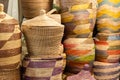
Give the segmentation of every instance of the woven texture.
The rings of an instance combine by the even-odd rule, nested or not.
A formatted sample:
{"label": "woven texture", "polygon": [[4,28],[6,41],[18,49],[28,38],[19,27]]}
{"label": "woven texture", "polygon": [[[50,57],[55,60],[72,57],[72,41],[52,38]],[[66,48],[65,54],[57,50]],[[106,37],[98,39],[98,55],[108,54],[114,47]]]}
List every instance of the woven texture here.
{"label": "woven texture", "polygon": [[110,62],[114,63],[119,62],[120,58],[120,33],[113,33],[109,34],[105,33],[98,33],[98,35],[97,35],[95,40],[96,48],[96,61],[109,62]]}
{"label": "woven texture", "polygon": [[41,12],[40,16],[34,18],[23,22],[22,26],[22,30],[24,34],[26,41],[29,54],[33,55],[48,54],[59,54],[61,49],[61,42],[63,35],[64,30],[64,26],[57,22],[53,19],[48,17],[44,11],[41,11]]}
{"label": "woven texture", "polygon": [[97,5],[92,2],[94,0],[90,0],[87,2],[79,0],[60,0],[61,6],[61,12],[62,22],[65,26],[65,38],[85,38],[92,37],[92,33],[93,31],[96,18],[96,6],[94,5]]}
{"label": "woven texture", "polygon": [[94,73],[96,80],[119,80],[120,70],[120,64],[118,63],[109,63],[97,62],[98,61],[94,62],[94,70],[93,68],[94,72]]}
{"label": "woven texture", "polygon": [[20,77],[20,73],[19,69],[14,69],[16,70],[12,70],[2,71],[0,69],[0,80],[21,80]]}
{"label": "woven texture", "polygon": [[77,73],[83,68],[85,64],[90,64],[91,68],[93,66],[91,65],[92,61],[94,61],[95,56],[95,52],[93,39],[89,38],[91,39],[85,38],[76,38],[78,39],[74,38],[68,38],[70,39],[66,39],[64,42],[65,53],[67,54],[67,68],[66,69],[68,72]]}
{"label": "woven texture", "polygon": [[35,17],[39,15],[41,9],[45,9],[47,12],[51,10],[52,8],[53,0],[21,0],[22,10],[24,17],[29,19]]}
{"label": "woven texture", "polygon": [[20,61],[21,45],[21,32],[19,28],[18,22],[16,20],[5,13],[1,11],[0,12],[1,12],[0,15],[0,20],[1,18],[0,23],[0,69],[16,69],[19,65]]}
{"label": "woven texture", "polygon": [[42,55],[44,56],[36,57],[25,57],[24,61],[23,62],[23,67],[25,68],[25,72],[23,77],[24,77],[25,80],[37,80],[35,79],[40,80],[62,80],[62,76],[63,68],[65,67],[64,64],[64,56],[62,55],[57,56],[53,55],[55,56],[51,55]]}
{"label": "woven texture", "polygon": [[118,0],[98,0],[98,5],[97,20],[97,28],[99,32],[111,33],[115,33],[120,32],[120,1]]}

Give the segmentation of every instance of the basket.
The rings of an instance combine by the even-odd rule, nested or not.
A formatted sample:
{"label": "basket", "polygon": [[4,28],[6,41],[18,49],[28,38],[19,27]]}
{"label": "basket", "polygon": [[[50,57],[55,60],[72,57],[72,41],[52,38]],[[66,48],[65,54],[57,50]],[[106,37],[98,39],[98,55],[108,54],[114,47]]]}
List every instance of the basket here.
{"label": "basket", "polygon": [[16,69],[16,67],[18,67],[20,62],[21,46],[21,32],[19,28],[18,21],[16,20],[12,17],[11,17],[5,13],[3,11],[3,7],[4,7],[1,3],[0,6],[0,16],[4,15],[4,17],[1,17],[0,24],[0,69]]}
{"label": "basket", "polygon": [[21,0],[22,10],[24,17],[30,19],[35,17],[39,15],[41,9],[45,9],[47,12],[51,10],[53,5],[53,0]]}
{"label": "basket", "polygon": [[92,0],[90,0],[87,2],[79,0],[75,0],[74,2],[71,0],[60,0],[61,4],[61,12],[62,22],[65,26],[65,38],[85,38],[92,37],[92,35],[95,23],[96,17],[96,7],[93,6],[95,5],[97,5],[93,3]]}
{"label": "basket", "polygon": [[105,63],[96,61],[95,63],[94,61],[94,70],[93,68],[95,78],[98,80],[115,80],[119,79],[120,71],[120,67],[119,63]]}
{"label": "basket", "polygon": [[104,33],[98,33],[96,36],[95,40],[96,48],[96,61],[107,62],[114,63],[119,62],[120,58],[120,33],[108,33],[110,34]]}
{"label": "basket", "polygon": [[32,57],[34,56],[30,57],[30,56],[25,57],[25,59],[23,61],[23,66],[25,70],[24,72],[25,72],[23,76],[24,79],[34,80],[37,79],[47,79],[52,80],[56,79],[58,80],[62,80],[62,73],[65,66],[64,65],[64,59],[63,55],[40,55],[42,56],[38,56],[34,57],[36,56]]}
{"label": "basket", "polygon": [[97,28],[98,32],[109,33],[116,33],[120,32],[120,25],[119,27],[120,23],[119,24],[120,21],[120,7],[119,9],[120,5],[120,1],[118,0],[119,1],[109,0],[101,0],[103,1],[99,0],[98,1],[98,5],[97,20]]}

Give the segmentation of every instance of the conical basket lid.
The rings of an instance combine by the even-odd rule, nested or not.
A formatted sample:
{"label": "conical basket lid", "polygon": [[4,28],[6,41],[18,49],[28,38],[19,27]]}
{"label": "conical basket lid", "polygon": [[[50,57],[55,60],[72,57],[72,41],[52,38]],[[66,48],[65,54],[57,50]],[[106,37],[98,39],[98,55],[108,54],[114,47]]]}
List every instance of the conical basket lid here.
{"label": "conical basket lid", "polygon": [[45,10],[41,10],[40,13],[40,15],[32,19],[24,21],[22,25],[33,26],[50,26],[52,27],[57,26],[62,26],[63,27],[63,25],[61,25],[61,24],[57,22],[53,19],[47,16]]}

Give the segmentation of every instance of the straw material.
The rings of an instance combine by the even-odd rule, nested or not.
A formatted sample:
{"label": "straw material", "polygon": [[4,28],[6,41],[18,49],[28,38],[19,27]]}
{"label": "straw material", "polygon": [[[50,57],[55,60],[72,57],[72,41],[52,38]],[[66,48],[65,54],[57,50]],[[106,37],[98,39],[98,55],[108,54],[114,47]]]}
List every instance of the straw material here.
{"label": "straw material", "polygon": [[120,33],[113,33],[109,34],[105,33],[98,33],[95,40],[96,48],[96,60],[98,61],[107,62],[111,62],[113,63],[116,62],[114,63],[119,62],[120,58]]}
{"label": "straw material", "polygon": [[[89,2],[84,2],[80,0],[75,0],[74,2],[71,0],[60,0],[61,4],[61,9],[62,13],[61,11],[62,22],[65,26],[65,38],[85,38],[92,37],[92,33],[94,28],[96,17],[96,7],[93,7],[93,3],[92,0],[87,1]],[[96,5],[95,3],[94,5]]]}
{"label": "straw material", "polygon": [[120,1],[118,0],[98,0],[99,5],[98,3],[99,8],[98,6],[97,19],[97,28],[99,32],[110,33],[116,33],[120,32]]}
{"label": "straw material", "polygon": [[35,17],[39,15],[41,9],[45,9],[47,12],[51,10],[52,9],[53,1],[54,0],[21,0],[22,10],[24,17],[30,19]]}
{"label": "straw material", "polygon": [[105,63],[96,61],[95,63],[94,61],[94,74],[96,79],[99,80],[115,80],[119,79],[120,71],[120,67],[119,63]]}
{"label": "straw material", "polygon": [[23,62],[23,67],[25,68],[25,72],[23,78],[24,76],[24,79],[34,80],[38,79],[42,79],[57,80],[55,79],[59,80],[62,80],[62,75],[64,64],[64,59],[63,55],[55,55],[57,56],[53,55],[55,56],[51,55],[40,55],[42,56],[32,57],[34,56],[30,57],[25,57],[24,61]]}
{"label": "straw material", "polygon": [[12,70],[2,71],[0,69],[0,80],[21,80],[20,77],[20,73],[19,69],[14,69],[16,70]]}
{"label": "straw material", "polygon": [[26,22],[23,22],[22,26],[22,30],[26,39],[27,45],[28,50],[29,54],[35,55],[44,54],[57,54],[57,53],[59,54],[61,42],[63,35],[64,30],[64,26],[57,22],[53,19],[48,17],[44,11],[42,9],[41,12],[40,16],[34,18],[30,20],[24,21]]}
{"label": "straw material", "polygon": [[[17,20],[16,20],[12,17],[11,17],[2,11],[0,13],[0,69],[16,69],[19,65],[20,61],[21,45],[21,32],[19,28],[19,26]],[[3,14],[4,16],[4,17],[2,16]]]}
{"label": "straw material", "polygon": [[91,39],[87,38],[68,38],[70,39],[66,39],[64,42],[65,53],[67,54],[67,68],[66,69],[68,72],[77,73],[83,68],[85,64],[89,64],[93,62],[91,61],[94,61],[95,56],[95,52],[93,39],[89,38]]}

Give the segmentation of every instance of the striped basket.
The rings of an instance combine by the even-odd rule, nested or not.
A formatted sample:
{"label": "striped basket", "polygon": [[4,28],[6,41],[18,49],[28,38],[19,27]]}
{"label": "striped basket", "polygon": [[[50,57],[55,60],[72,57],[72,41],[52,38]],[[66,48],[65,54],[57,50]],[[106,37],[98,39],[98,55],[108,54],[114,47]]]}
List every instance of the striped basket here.
{"label": "striped basket", "polygon": [[62,76],[63,68],[65,67],[64,64],[65,63],[64,60],[64,56],[62,55],[43,55],[39,56],[33,57],[26,56],[24,60],[23,61],[24,73],[23,78],[26,80],[37,80],[35,79],[40,80],[62,80]]}
{"label": "striped basket", "polygon": [[20,60],[20,58],[21,54],[20,56],[21,50],[21,32],[19,28],[18,22],[16,20],[5,13],[3,11],[3,6],[4,5],[0,4],[0,69],[15,69],[19,66]]}
{"label": "striped basket", "polygon": [[77,38],[68,38],[70,39],[66,39],[64,42],[65,53],[67,54],[67,66],[66,71],[74,73],[78,73],[84,66],[85,64],[89,64],[90,66],[91,67],[92,67],[92,63],[94,60],[95,56],[95,52],[93,39],[89,38],[91,39],[86,38],[82,38],[78,39],[79,38],[75,39]]}
{"label": "striped basket", "polygon": [[116,33],[120,32],[120,0],[98,0],[98,4],[99,8],[98,6],[97,19],[97,29],[99,32],[110,33]]}
{"label": "striped basket", "polygon": [[16,70],[5,70],[7,71],[0,70],[0,80],[21,80],[20,77],[20,70],[18,69],[14,69]]}
{"label": "striped basket", "polygon": [[92,33],[93,31],[96,18],[96,8],[94,2],[91,2],[94,0],[88,0],[90,1],[86,0],[89,2],[87,2],[82,1],[81,3],[81,0],[75,0],[73,3],[73,0],[60,0],[61,4],[61,9],[62,13],[61,11],[62,22],[65,26],[65,38],[85,38],[92,37]]}
{"label": "striped basket", "polygon": [[61,42],[63,35],[64,30],[64,26],[57,22],[53,19],[48,17],[44,11],[45,10],[41,10],[41,12],[40,16],[34,18],[23,22],[22,26],[22,30],[24,34],[26,41],[29,54],[33,55],[46,54],[55,54],[59,53],[59,49],[61,44]]}
{"label": "striped basket", "polygon": [[119,80],[120,70],[120,64],[118,63],[106,63],[95,61],[94,64],[94,75],[96,79],[97,80]]}
{"label": "striped basket", "polygon": [[120,58],[120,33],[106,34],[108,33],[98,33],[95,40],[96,48],[96,59],[97,61],[108,62],[113,62],[111,63],[116,62],[114,63],[119,62]]}

